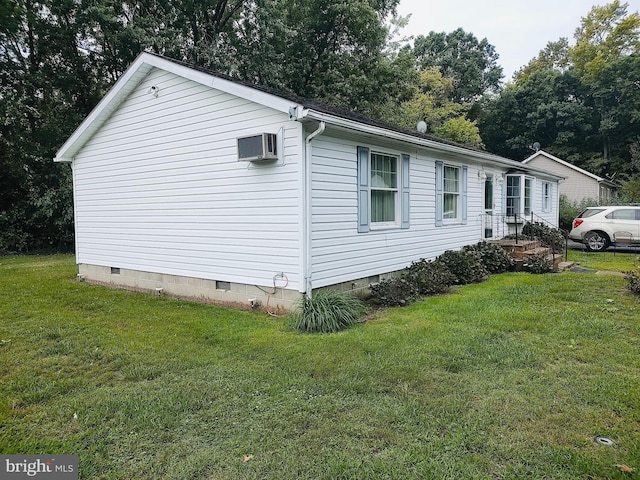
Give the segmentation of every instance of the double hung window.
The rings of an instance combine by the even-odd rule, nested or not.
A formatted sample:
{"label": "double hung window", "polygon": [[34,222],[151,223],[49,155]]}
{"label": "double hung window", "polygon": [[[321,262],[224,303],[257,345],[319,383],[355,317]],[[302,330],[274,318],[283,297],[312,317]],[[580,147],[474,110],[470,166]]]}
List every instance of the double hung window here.
{"label": "double hung window", "polygon": [[409,228],[410,213],[409,178],[409,154],[393,154],[374,151],[367,147],[357,147],[358,170],[358,232],[363,233],[378,228]]}
{"label": "double hung window", "polygon": [[533,210],[533,185],[534,179],[523,175],[507,175],[506,182],[506,213],[508,216],[525,215],[529,215]]}
{"label": "double hung window", "polygon": [[443,200],[444,204],[443,215],[443,219],[455,219],[459,218],[460,208],[460,167],[456,167],[445,165],[443,175]]}
{"label": "double hung window", "polygon": [[542,182],[542,210],[545,212],[549,212],[552,210],[551,205],[551,200],[552,184],[549,182]]}
{"label": "double hung window", "polygon": [[384,154],[375,153],[371,153],[371,179],[370,188],[371,224],[391,224],[396,221],[397,213],[398,177],[398,157]]}
{"label": "double hung window", "polygon": [[441,161],[436,161],[436,226],[441,226],[447,223],[455,223],[466,224],[467,216],[467,166],[448,165]]}

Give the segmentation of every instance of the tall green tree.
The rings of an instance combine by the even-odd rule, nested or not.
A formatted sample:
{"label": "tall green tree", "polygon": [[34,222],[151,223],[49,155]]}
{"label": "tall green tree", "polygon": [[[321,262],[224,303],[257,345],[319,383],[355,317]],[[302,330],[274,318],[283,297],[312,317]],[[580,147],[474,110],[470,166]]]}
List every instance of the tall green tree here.
{"label": "tall green tree", "polygon": [[539,52],[538,56],[534,57],[530,62],[519,70],[514,76],[515,81],[519,81],[537,71],[550,69],[560,72],[567,71],[571,64],[569,57],[570,46],[567,38],[561,38],[557,41],[548,42],[547,46]]}
{"label": "tall green tree", "polygon": [[498,92],[503,74],[502,68],[498,64],[499,57],[494,46],[489,43],[487,39],[478,40],[472,33],[468,33],[460,28],[452,32],[431,32],[426,36],[418,36],[415,40],[414,51],[419,67],[423,69],[432,68],[438,68],[444,77],[452,79],[453,84],[452,101],[460,103],[470,102],[479,99],[483,94]]}
{"label": "tall green tree", "polygon": [[579,80],[569,72],[564,73],[549,69],[536,71],[514,83],[507,86],[498,97],[486,99],[479,121],[481,135],[489,150],[513,159],[521,160],[530,154],[533,143],[538,142],[545,148],[566,159],[579,161],[580,156],[594,147],[586,143],[593,133],[593,110],[587,103],[588,92],[583,88]]}
{"label": "tall green tree", "polygon": [[473,147],[479,148],[482,143],[476,123],[466,118],[467,106],[451,101],[451,93],[454,87],[452,79],[444,77],[436,67],[419,71],[419,77],[412,96],[400,104],[399,107],[389,119],[391,122],[409,129],[414,130],[419,121],[424,121],[427,126],[427,132],[437,137]]}
{"label": "tall green tree", "polygon": [[516,159],[522,159],[530,153],[527,146],[537,140],[545,149],[580,166],[599,174],[631,175],[633,171],[631,149],[637,137],[640,102],[638,51],[640,32],[640,18],[637,13],[627,14],[627,5],[616,0],[610,4],[594,8],[584,17],[576,30],[574,47],[564,39],[549,43],[545,49],[516,75],[514,84],[510,85],[497,97],[483,100],[484,110],[479,122],[481,133],[488,148]]}
{"label": "tall green tree", "polygon": [[388,32],[384,22],[395,13],[398,0],[218,0],[0,0],[0,170],[0,251],[51,247],[70,244],[73,236],[70,173],[68,166],[53,164],[52,159],[57,149],[140,52],[148,50],[249,81],[263,84],[368,114],[381,114],[387,106],[408,99],[415,74],[411,56],[405,53],[391,56],[384,53]]}
{"label": "tall green tree", "polygon": [[77,22],[78,3],[71,1],[42,1],[22,0],[13,4],[8,17],[3,17],[0,27],[0,166],[3,173],[0,182],[0,250],[24,250],[30,248],[55,248],[70,244],[73,236],[70,188],[70,172],[68,166],[54,164],[51,159],[62,141],[98,101],[100,92],[93,86],[101,84],[86,57],[77,47],[77,39],[84,37],[84,26]]}
{"label": "tall green tree", "polygon": [[580,26],[575,31],[574,38],[576,43],[574,47],[570,49],[569,54],[572,64],[580,76],[593,78],[609,64],[637,51],[640,46],[640,15],[636,12],[628,14],[628,4],[616,0],[603,6],[594,6],[586,16],[582,18]]}

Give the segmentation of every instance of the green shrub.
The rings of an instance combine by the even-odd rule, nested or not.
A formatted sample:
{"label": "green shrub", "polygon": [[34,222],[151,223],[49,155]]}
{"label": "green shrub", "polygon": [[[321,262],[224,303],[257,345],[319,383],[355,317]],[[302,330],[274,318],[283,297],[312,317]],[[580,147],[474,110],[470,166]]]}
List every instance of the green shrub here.
{"label": "green shrub", "polygon": [[540,274],[549,273],[553,271],[552,267],[544,255],[540,254],[534,254],[527,258],[524,268],[528,271],[533,274]]}
{"label": "green shrub", "polygon": [[434,295],[446,292],[451,285],[456,281],[455,277],[446,266],[442,262],[430,261],[422,259],[413,263],[405,269],[404,275],[404,279],[417,289],[420,295]]}
{"label": "green shrub", "polygon": [[640,294],[640,265],[633,270],[626,272],[624,277],[627,282],[627,289],[633,293]]}
{"label": "green shrub", "polygon": [[583,200],[579,202],[571,202],[565,195],[561,195],[559,201],[559,227],[568,233],[571,229],[573,220],[587,207],[600,205],[599,204],[598,200],[589,198]]}
{"label": "green shrub", "polygon": [[476,252],[480,257],[482,263],[490,274],[503,273],[509,271],[513,268],[513,261],[505,249],[498,245],[482,241],[477,244],[463,247],[463,251],[469,251]]}
{"label": "green shrub", "polygon": [[412,282],[403,277],[394,277],[375,284],[370,287],[371,293],[370,301],[374,304],[384,306],[403,306],[411,303],[417,299],[420,293],[416,285]]}
{"label": "green shrub", "polygon": [[565,235],[559,230],[539,222],[528,222],[523,226],[522,235],[539,240],[542,245],[546,247],[551,248],[554,253],[562,253],[565,247],[566,241]]}
{"label": "green shrub", "polygon": [[298,309],[293,315],[293,324],[298,331],[309,332],[332,333],[346,328],[359,322],[365,311],[365,306],[359,299],[352,295],[329,290],[322,290],[313,294],[311,299],[305,296],[301,301]]}
{"label": "green shrub", "polygon": [[454,284],[463,284],[478,283],[483,281],[489,276],[489,272],[483,263],[480,255],[477,251],[469,250],[461,250],[457,251],[447,250],[435,260],[445,265],[455,278]]}

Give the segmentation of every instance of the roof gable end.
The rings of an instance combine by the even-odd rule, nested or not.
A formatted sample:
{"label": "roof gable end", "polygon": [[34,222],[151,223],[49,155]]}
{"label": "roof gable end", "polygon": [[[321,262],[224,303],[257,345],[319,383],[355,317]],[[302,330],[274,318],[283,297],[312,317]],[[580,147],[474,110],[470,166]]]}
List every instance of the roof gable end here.
{"label": "roof gable end", "polygon": [[544,151],[540,150],[526,159],[522,161],[523,165],[528,163],[539,156],[543,156],[564,166],[589,177],[599,182],[606,181],[605,179],[585,170],[570,163],[552,155]]}
{"label": "roof gable end", "polygon": [[70,162],[96,132],[118,108],[127,97],[143,80],[154,67],[174,74],[201,84],[274,109],[286,113],[296,104],[291,101],[266,92],[262,91],[195,69],[165,58],[148,53],[142,53],[138,57],[116,82],[109,91],[56,153],[53,161],[60,162]]}

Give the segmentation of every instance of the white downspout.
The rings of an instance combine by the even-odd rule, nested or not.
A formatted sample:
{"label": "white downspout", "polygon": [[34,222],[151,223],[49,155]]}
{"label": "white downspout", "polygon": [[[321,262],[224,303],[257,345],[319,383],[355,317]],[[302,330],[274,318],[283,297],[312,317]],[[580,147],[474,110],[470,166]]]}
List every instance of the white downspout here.
{"label": "white downspout", "polygon": [[305,218],[303,219],[304,231],[304,245],[303,245],[305,261],[305,288],[307,297],[311,299],[312,293],[312,256],[311,252],[312,234],[312,208],[311,204],[312,188],[312,151],[311,142],[316,136],[320,135],[325,131],[326,125],[324,121],[321,121],[317,129],[307,136],[305,142],[305,160],[304,164],[305,174],[305,190],[303,198],[304,204],[304,212]]}

